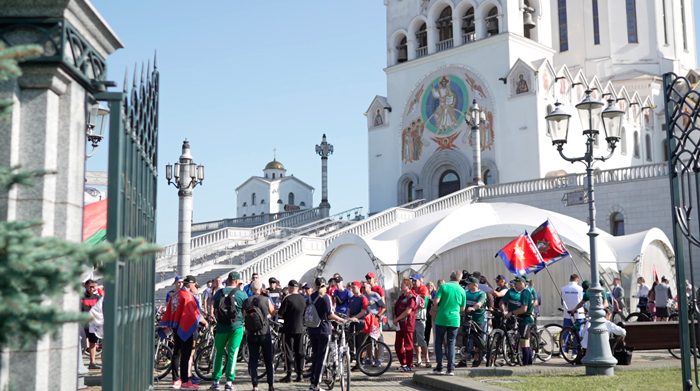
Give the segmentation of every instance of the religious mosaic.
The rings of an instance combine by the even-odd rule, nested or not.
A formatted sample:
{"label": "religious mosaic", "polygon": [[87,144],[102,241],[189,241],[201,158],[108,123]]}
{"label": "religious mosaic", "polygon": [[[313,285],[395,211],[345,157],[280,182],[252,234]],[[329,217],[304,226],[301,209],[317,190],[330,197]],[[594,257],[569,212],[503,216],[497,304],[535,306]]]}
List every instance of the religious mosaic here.
{"label": "religious mosaic", "polygon": [[518,60],[509,73],[509,78],[508,82],[510,90],[510,96],[511,98],[520,96],[533,94],[535,93],[534,78],[534,71],[531,66],[520,60]]}
{"label": "religious mosaic", "polygon": [[492,150],[494,141],[492,105],[478,77],[464,67],[451,66],[433,72],[417,85],[410,95],[405,107],[402,122],[401,138],[402,148],[402,161],[406,164],[420,161],[426,151],[432,153],[443,150],[459,150],[471,144],[465,116],[473,100],[476,99],[479,105],[486,110],[487,121],[481,132],[481,150]]}

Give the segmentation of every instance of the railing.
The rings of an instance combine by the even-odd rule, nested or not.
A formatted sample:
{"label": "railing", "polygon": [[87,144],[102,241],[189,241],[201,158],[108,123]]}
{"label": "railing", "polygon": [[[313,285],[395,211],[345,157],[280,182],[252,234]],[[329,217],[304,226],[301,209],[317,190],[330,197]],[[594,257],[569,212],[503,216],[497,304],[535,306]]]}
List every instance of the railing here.
{"label": "railing", "polygon": [[343,220],[350,221],[353,219],[360,220],[362,217],[361,213],[363,208],[361,207],[357,207],[329,216],[330,220]]}
{"label": "railing", "polygon": [[427,203],[417,208],[414,213],[414,217],[418,217],[439,211],[444,210],[468,203],[471,203],[475,201],[475,189],[477,188],[472,186],[450,194],[450,195],[443,197]]}
{"label": "railing", "polygon": [[[585,186],[586,174],[569,174],[569,175],[502,184],[490,185],[480,188],[480,197],[485,198],[540,192],[565,188],[581,187]],[[668,167],[667,163],[659,163],[657,164],[627,167],[594,172],[593,177],[596,184],[602,184],[636,180],[641,180],[668,176]]]}
{"label": "railing", "polygon": [[307,213],[319,209],[317,208],[307,210],[283,212],[238,218],[224,219],[210,222],[196,223],[192,225],[192,232],[215,230],[230,227],[250,227],[280,220],[294,215]]}
{"label": "railing", "polygon": [[436,51],[438,52],[449,49],[453,47],[453,38],[450,38],[436,43]]}
{"label": "railing", "polygon": [[476,41],[476,36],[475,32],[469,32],[462,34],[463,45],[464,44],[465,44]]}
{"label": "railing", "polygon": [[249,281],[253,273],[256,273],[262,276],[266,273],[281,265],[286,261],[289,260],[302,253],[303,249],[303,237],[299,237],[285,245],[261,257],[246,264],[237,270],[240,274],[242,281]]}
{"label": "railing", "polygon": [[427,55],[427,47],[420,47],[416,49],[416,58],[419,58]]}

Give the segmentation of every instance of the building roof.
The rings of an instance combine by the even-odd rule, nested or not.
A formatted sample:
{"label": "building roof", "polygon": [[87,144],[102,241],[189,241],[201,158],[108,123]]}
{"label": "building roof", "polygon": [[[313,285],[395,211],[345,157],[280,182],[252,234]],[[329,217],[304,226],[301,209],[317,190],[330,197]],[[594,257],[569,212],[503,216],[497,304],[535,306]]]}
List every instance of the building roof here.
{"label": "building roof", "polygon": [[269,186],[273,182],[295,181],[308,188],[312,191],[315,191],[314,187],[311,186],[303,181],[293,176],[286,176],[281,178],[273,179],[265,178],[263,177],[253,176],[248,179],[235,189],[236,193],[237,192],[246,185],[250,182],[256,180],[264,183]]}
{"label": "building roof", "polygon": [[273,169],[278,169],[285,170],[285,168],[282,163],[279,162],[274,159],[265,166],[264,170]]}

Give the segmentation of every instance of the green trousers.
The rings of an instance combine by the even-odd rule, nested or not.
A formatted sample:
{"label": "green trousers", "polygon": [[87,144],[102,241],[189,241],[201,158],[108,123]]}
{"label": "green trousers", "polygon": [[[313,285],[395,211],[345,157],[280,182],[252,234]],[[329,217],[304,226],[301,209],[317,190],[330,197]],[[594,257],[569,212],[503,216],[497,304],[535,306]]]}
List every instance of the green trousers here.
{"label": "green trousers", "polygon": [[243,326],[227,333],[217,333],[215,336],[215,343],[216,353],[212,378],[214,382],[218,382],[222,376],[222,363],[224,352],[227,354],[227,358],[225,371],[226,381],[233,381],[235,377],[236,362],[244,331]]}

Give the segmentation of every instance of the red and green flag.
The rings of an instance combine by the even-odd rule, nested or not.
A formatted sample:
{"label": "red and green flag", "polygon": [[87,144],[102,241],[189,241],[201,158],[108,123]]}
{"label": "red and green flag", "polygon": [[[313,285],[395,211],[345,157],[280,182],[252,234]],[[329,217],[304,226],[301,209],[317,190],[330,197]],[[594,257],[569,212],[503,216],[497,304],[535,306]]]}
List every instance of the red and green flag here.
{"label": "red and green flag", "polygon": [[94,245],[106,240],[107,222],[107,198],[84,206],[83,242],[86,242]]}

